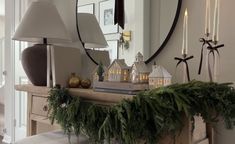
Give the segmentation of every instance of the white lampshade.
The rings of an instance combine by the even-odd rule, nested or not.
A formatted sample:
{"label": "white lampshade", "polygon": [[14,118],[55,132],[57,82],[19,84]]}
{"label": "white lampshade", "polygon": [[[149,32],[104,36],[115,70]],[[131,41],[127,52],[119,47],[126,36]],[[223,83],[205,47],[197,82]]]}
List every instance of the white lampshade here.
{"label": "white lampshade", "polygon": [[57,9],[53,3],[49,2],[41,1],[42,2],[37,1],[36,2],[32,2],[32,3],[25,14],[12,39],[15,40],[33,42],[42,42],[45,37],[48,41],[48,43],[67,42],[71,41],[71,38],[67,31],[65,26],[59,14]]}
{"label": "white lampshade", "polygon": [[83,13],[78,13],[77,17],[78,21],[78,25],[79,33],[80,34],[82,43],[84,43],[85,48],[106,48],[108,45],[103,33],[96,18],[93,14]]}

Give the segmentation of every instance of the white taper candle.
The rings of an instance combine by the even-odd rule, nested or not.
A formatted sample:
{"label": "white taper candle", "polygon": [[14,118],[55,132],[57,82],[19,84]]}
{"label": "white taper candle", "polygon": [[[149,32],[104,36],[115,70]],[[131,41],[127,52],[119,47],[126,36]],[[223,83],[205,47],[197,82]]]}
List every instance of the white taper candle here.
{"label": "white taper candle", "polygon": [[210,15],[211,17],[210,6],[210,0],[206,0],[206,8],[205,23],[205,35],[208,36],[210,35],[210,27],[211,21],[210,23],[211,18]]}
{"label": "white taper candle", "polygon": [[214,13],[214,17],[213,32],[213,40],[216,44],[219,40],[219,20],[220,6],[220,0],[215,0],[215,6]]}
{"label": "white taper candle", "polygon": [[188,53],[188,13],[186,8],[184,16],[183,31],[183,36],[182,51],[182,55],[187,55]]}

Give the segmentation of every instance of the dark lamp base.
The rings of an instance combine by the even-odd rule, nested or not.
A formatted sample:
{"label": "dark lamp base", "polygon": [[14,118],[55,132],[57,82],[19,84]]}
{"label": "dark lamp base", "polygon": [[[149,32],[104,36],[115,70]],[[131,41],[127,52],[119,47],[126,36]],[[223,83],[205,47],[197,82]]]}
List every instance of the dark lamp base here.
{"label": "dark lamp base", "polygon": [[43,44],[37,44],[33,46],[26,48],[22,53],[22,65],[25,72],[32,84],[36,86],[46,86],[47,84],[47,45]]}

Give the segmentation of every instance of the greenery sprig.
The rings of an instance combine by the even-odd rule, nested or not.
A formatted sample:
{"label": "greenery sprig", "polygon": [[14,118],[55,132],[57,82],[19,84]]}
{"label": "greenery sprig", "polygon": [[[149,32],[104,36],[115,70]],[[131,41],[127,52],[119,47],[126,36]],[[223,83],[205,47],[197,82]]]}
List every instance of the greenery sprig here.
{"label": "greenery sprig", "polygon": [[232,129],[235,123],[235,91],[230,83],[221,84],[206,82],[193,81],[186,84],[175,84],[165,87],[139,93],[131,100],[124,100],[116,105],[110,107],[97,105],[96,104],[82,101],[78,96],[74,97],[70,95],[67,89],[63,88],[53,88],[50,92],[50,97],[48,98],[50,110],[50,118],[52,122],[57,121],[68,135],[74,131],[77,135],[82,133],[88,136],[92,143],[103,143],[105,139],[109,144],[113,138],[122,143],[129,144],[133,144],[138,143],[138,140],[143,140],[147,143],[153,144],[158,142],[160,138],[169,135],[176,136],[184,126],[184,121],[183,116],[193,120],[194,116],[202,116],[205,122],[213,124],[218,122],[220,116],[224,121],[227,128]]}

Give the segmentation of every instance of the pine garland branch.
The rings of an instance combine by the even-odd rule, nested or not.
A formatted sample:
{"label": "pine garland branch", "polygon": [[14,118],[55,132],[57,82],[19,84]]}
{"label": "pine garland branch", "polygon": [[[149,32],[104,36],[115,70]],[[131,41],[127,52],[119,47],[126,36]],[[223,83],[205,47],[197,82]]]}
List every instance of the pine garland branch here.
{"label": "pine garland branch", "polygon": [[67,89],[63,88],[53,88],[50,92],[50,97],[48,98],[50,110],[50,118],[53,124],[54,120],[61,125],[65,132],[69,135],[74,131],[77,135],[82,133],[88,136],[92,143],[103,143],[105,139],[109,144],[113,138],[122,143],[129,144],[136,144],[140,139],[152,144],[157,143],[160,139],[166,135],[172,135],[173,138],[181,131],[184,125],[183,116],[193,120],[194,115],[201,116],[205,122],[213,124],[219,121],[219,117],[222,117],[226,127],[230,129],[235,125],[235,91],[230,82],[229,83],[220,84],[208,82],[192,81],[186,84],[175,84],[165,87],[139,93],[131,100],[124,100],[118,104],[110,107],[96,105],[92,103],[81,101],[79,97],[74,97],[70,95]]}

